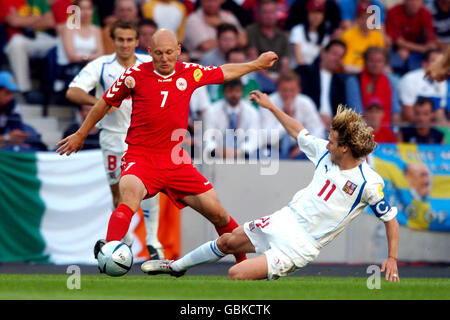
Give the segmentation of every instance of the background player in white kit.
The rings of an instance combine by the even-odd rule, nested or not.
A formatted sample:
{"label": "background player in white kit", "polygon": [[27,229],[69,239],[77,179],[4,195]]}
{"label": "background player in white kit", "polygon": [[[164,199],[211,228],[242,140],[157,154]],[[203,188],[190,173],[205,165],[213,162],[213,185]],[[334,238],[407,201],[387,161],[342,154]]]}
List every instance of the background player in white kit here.
{"label": "background player in white kit", "polygon": [[272,112],[291,136],[296,138],[300,148],[315,165],[315,171],[311,183],[305,188],[297,192],[289,204],[273,214],[247,223],[213,241],[207,242],[178,260],[156,260],[143,263],[140,269],[149,274],[169,274],[175,276],[182,276],[187,269],[200,264],[213,262],[218,260],[227,254],[238,253],[261,253],[261,255],[244,261],[230,268],[228,273],[229,279],[276,279],[281,276],[285,276],[306,265],[317,257],[321,249],[341,232],[366,206],[370,206],[377,217],[385,223],[388,245],[388,258],[383,262],[381,270],[388,281],[399,281],[397,266],[398,248],[398,223],[396,219],[397,208],[389,206],[382,192],[384,183],[381,177],[365,162],[364,158],[374,150],[376,144],[373,139],[372,128],[368,127],[359,114],[339,106],[338,111],[332,122],[328,141],[311,136],[301,123],[289,116],[272,104],[267,95],[254,90],[251,94],[251,99]]}
{"label": "background player in white kit", "polygon": [[[128,67],[150,61],[152,58],[148,55],[136,54],[135,49],[138,44],[138,30],[136,25],[130,22],[118,21],[111,26],[111,35],[115,49],[115,53],[97,58],[84,67],[69,85],[66,95],[68,99],[80,105],[87,104],[94,105]],[[127,149],[125,139],[130,122],[132,105],[131,97],[124,100],[119,108],[113,108],[112,112],[106,115],[96,126],[100,128],[100,144],[103,154],[104,164],[112,194],[114,207],[119,204],[119,181],[121,173],[120,165],[121,157]],[[147,233],[147,245],[151,259],[163,258],[162,246],[158,240],[157,235],[159,220],[159,193],[155,197],[141,201],[141,205],[144,215]],[[95,88],[95,97],[88,93]],[[125,242],[130,242],[130,235],[126,235]]]}

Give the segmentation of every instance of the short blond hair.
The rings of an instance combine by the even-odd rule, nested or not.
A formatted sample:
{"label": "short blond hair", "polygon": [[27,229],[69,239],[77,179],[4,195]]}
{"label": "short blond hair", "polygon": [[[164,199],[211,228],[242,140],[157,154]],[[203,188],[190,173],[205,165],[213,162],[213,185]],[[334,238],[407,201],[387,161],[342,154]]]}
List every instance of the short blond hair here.
{"label": "short blond hair", "polygon": [[339,105],[336,114],[331,123],[331,130],[334,130],[338,132],[338,138],[337,142],[339,146],[348,146],[350,149],[354,158],[362,158],[370,154],[375,149],[376,145],[374,140],[373,129],[369,126],[366,123],[358,113],[351,109],[347,108],[343,105]]}

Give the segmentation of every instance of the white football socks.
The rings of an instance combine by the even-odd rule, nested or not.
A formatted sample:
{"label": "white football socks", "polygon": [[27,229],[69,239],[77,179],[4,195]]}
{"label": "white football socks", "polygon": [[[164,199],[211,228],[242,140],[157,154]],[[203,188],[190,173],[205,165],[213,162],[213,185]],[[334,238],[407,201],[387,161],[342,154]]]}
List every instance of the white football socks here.
{"label": "white football socks", "polygon": [[208,263],[212,263],[218,261],[226,255],[219,250],[216,243],[217,239],[203,244],[192,251],[188,253],[183,257],[171,263],[172,270],[177,271],[183,271],[198,265]]}
{"label": "white football socks", "polygon": [[146,238],[146,245],[152,245],[158,251],[162,249],[162,245],[159,241],[157,236],[159,224],[159,193],[153,197],[148,199],[146,199],[141,201],[141,207],[143,211],[146,230],[147,235]]}

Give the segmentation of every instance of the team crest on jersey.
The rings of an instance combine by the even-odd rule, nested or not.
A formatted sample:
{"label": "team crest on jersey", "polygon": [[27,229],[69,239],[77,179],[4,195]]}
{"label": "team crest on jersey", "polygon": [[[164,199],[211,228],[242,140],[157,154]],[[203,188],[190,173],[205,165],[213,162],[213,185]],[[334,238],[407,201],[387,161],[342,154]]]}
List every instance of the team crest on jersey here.
{"label": "team crest on jersey", "polygon": [[351,195],[353,194],[357,187],[357,185],[353,183],[349,180],[348,180],[342,190],[348,194]]}
{"label": "team crest on jersey", "polygon": [[134,88],[136,83],[135,84],[135,79],[131,76],[127,76],[124,81],[126,86],[131,89],[132,88]]}
{"label": "team crest on jersey", "polygon": [[179,90],[184,91],[187,87],[187,81],[183,78],[178,78],[176,82],[176,85]]}
{"label": "team crest on jersey", "polygon": [[193,74],[194,80],[197,82],[199,82],[203,75],[202,71],[200,69],[196,69]]}

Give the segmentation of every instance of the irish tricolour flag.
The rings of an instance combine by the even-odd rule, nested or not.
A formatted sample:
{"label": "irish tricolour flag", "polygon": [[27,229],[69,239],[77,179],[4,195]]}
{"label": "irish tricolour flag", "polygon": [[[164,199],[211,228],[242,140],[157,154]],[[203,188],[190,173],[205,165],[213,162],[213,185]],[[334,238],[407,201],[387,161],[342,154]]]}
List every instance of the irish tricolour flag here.
{"label": "irish tricolour flag", "polygon": [[[61,156],[53,152],[21,153],[0,151],[0,262],[27,261],[61,264],[94,264],[93,247],[97,239],[105,239],[107,226],[112,209],[112,199],[104,171],[102,155],[100,150],[78,152],[69,156]],[[142,242],[135,241],[132,248],[134,253],[139,253],[142,249]],[[134,230],[140,222],[141,217],[135,214],[130,229]]]}

